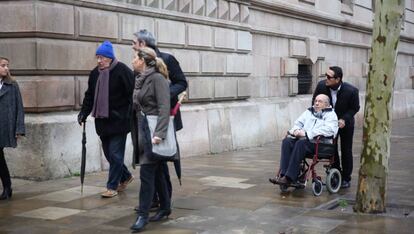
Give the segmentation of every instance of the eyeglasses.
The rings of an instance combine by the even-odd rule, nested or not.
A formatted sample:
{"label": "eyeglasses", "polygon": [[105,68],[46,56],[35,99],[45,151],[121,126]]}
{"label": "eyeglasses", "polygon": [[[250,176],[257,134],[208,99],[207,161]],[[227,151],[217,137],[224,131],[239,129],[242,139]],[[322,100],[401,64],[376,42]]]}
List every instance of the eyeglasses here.
{"label": "eyeglasses", "polygon": [[335,77],[331,76],[326,73],[325,74],[325,75],[328,80],[333,79],[335,79]]}

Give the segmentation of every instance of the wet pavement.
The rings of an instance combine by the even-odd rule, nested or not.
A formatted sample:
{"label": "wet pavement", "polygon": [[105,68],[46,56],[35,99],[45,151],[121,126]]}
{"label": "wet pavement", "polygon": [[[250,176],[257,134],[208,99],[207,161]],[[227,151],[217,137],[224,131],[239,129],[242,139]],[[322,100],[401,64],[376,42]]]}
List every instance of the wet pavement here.
{"label": "wet pavement", "polygon": [[[412,168],[414,168],[414,118],[394,121],[393,128],[389,177],[388,182],[388,214],[376,215],[355,214],[349,208],[329,210],[325,208],[339,200],[347,200],[351,204],[355,196],[357,177],[361,147],[361,129],[356,129],[354,151],[354,171],[351,189],[340,190],[338,194],[331,194],[325,189],[320,197],[313,196],[310,184],[304,189],[291,191],[285,194],[280,193],[279,188],[269,183],[268,178],[274,175],[280,159],[280,142],[262,147],[231,152],[182,159],[183,173],[182,185],[180,187],[170,164],[170,169],[174,186],[173,203],[173,212],[169,219],[148,225],[144,233],[168,233],[172,234],[201,233],[348,233],[414,233],[414,175]],[[130,233],[129,228],[137,217],[133,209],[138,200],[139,173],[137,169],[133,173],[136,179],[125,192],[121,192],[116,198],[102,199],[99,195],[104,189],[107,171],[86,176],[83,195],[80,194],[79,177],[66,178],[50,181],[37,182],[13,179],[13,198],[9,201],[0,201],[0,233]],[[325,178],[322,166],[318,165],[318,172]]]}

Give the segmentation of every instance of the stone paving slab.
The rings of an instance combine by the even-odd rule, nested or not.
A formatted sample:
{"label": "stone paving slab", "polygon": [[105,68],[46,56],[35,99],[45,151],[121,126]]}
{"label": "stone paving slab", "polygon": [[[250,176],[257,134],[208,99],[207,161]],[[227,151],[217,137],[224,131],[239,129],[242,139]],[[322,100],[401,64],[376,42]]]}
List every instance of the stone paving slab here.
{"label": "stone paving slab", "polygon": [[[268,178],[274,175],[280,159],[280,141],[261,147],[232,152],[182,159],[183,186],[179,186],[171,164],[170,168],[173,186],[173,212],[168,220],[149,224],[144,233],[193,234],[197,233],[210,234],[221,233],[225,234],[290,233],[414,233],[414,211],[404,219],[385,215],[362,215],[346,211],[321,209],[336,199],[353,200],[355,196],[357,176],[359,165],[359,155],[361,151],[361,129],[356,129],[354,141],[354,169],[351,189],[340,190],[338,194],[330,194],[325,190],[320,197],[314,197],[310,186],[304,189],[281,193],[278,187],[269,183]],[[107,172],[89,174],[85,179],[84,193],[80,194],[79,177],[66,178],[50,181],[37,182],[13,179],[14,197],[9,201],[0,201],[0,234],[7,233],[130,233],[130,227],[137,217],[133,207],[138,204],[139,170],[131,171],[137,179],[115,198],[102,199],[99,194],[105,190]],[[411,154],[414,149],[414,118],[395,121],[393,127],[390,166],[388,181],[388,203],[404,207],[414,206],[414,174],[411,170],[414,166],[414,159]],[[325,175],[322,167],[317,170],[324,179]]]}

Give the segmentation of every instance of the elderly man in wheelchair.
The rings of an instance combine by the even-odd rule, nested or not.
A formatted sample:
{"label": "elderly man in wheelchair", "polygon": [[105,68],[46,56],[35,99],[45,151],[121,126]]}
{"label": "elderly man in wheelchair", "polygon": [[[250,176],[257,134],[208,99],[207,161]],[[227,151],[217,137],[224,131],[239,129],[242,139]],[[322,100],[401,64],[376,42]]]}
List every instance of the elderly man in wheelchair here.
{"label": "elderly man in wheelchair", "polygon": [[[328,144],[333,144],[333,141],[338,131],[338,120],[334,111],[331,107],[329,97],[323,94],[320,94],[315,98],[314,105],[301,114],[301,115],[295,122],[293,128],[289,130],[287,135],[282,143],[280,167],[279,173],[273,178],[269,178],[269,181],[274,184],[279,184],[282,191],[285,191],[287,187],[304,187],[304,185],[300,186],[296,186],[301,178],[305,184],[311,172],[312,172],[312,178],[317,180],[316,178],[316,174],[313,167],[319,160],[315,157],[311,166],[306,163],[305,157],[309,155],[315,155],[315,149],[317,152],[319,143]],[[322,191],[322,184],[319,176],[320,187],[320,191]],[[303,164],[304,163],[308,166],[305,168]]]}

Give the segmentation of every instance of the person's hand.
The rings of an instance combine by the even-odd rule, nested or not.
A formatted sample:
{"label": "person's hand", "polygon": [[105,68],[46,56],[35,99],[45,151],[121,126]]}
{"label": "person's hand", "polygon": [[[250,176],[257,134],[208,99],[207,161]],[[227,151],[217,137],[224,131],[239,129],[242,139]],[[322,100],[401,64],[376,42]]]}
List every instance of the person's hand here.
{"label": "person's hand", "polygon": [[157,144],[161,143],[162,139],[156,136],[155,135],[152,139],[152,144]]}
{"label": "person's hand", "polygon": [[81,124],[86,122],[86,116],[85,116],[81,113],[79,113],[78,116],[77,120],[79,125],[81,126],[83,125]]}
{"label": "person's hand", "polygon": [[301,130],[298,130],[298,132],[296,136],[299,137],[304,137],[306,133],[305,132],[303,129],[299,129]]}
{"label": "person's hand", "polygon": [[294,131],[293,135],[298,138],[306,136],[305,135],[305,131],[302,129],[298,129]]}
{"label": "person's hand", "polygon": [[338,123],[339,128],[344,128],[345,126],[345,120],[341,119],[340,120],[339,118]]}

